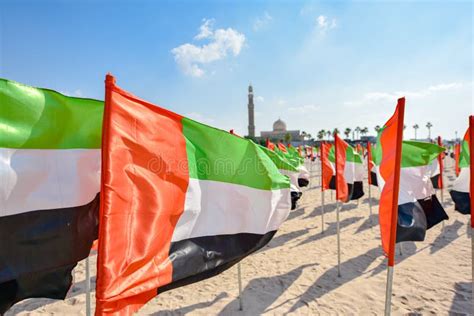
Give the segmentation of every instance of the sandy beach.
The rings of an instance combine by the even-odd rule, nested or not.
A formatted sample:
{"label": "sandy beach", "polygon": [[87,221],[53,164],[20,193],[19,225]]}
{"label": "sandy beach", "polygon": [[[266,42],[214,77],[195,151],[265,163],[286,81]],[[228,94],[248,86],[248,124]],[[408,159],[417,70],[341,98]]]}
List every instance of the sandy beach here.
{"label": "sandy beach", "polygon": [[[239,311],[237,265],[216,277],[162,294],[151,301],[140,310],[139,315],[257,315],[261,314],[276,315],[288,314],[307,315],[351,314],[356,315],[382,314],[384,309],[386,278],[386,262],[381,249],[378,221],[378,189],[372,186],[372,217],[369,216],[369,201],[366,185],[365,196],[358,202],[354,201],[343,205],[340,214],[341,240],[341,277],[337,276],[336,220],[335,202],[328,190],[325,194],[325,232],[321,232],[321,195],[318,167],[314,164],[310,166],[312,176],[310,187],[303,190],[304,194],[298,205],[270,243],[261,250],[241,262],[243,294],[243,311]],[[393,289],[392,310],[393,315],[419,314],[456,315],[471,314],[471,244],[468,226],[469,217],[456,213],[448,191],[454,178],[453,159],[448,159],[445,180],[448,185],[444,193],[444,204],[449,217],[444,226],[438,225],[427,232],[426,241],[417,243],[407,242],[402,244],[402,255],[397,251]],[[18,303],[5,315],[85,315],[85,260],[75,270],[75,283],[66,300],[30,299]],[[95,288],[95,273],[96,255],[90,257],[91,267],[91,287]]]}

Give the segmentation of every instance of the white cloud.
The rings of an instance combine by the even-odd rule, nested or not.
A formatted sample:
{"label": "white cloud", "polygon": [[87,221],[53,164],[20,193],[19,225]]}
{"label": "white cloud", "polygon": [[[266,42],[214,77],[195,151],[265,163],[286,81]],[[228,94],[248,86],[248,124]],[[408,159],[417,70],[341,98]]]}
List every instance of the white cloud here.
{"label": "white cloud", "polygon": [[320,107],[315,105],[309,104],[307,105],[305,105],[297,107],[290,107],[287,109],[291,112],[302,114],[308,113],[316,111],[320,109]]}
{"label": "white cloud", "polygon": [[185,74],[195,77],[199,77],[203,76],[205,72],[202,65],[211,63],[225,58],[229,53],[235,56],[239,55],[245,41],[245,35],[231,28],[213,30],[214,19],[204,19],[203,23],[200,27],[200,32],[195,36],[194,40],[201,40],[206,39],[210,41],[206,44],[202,45],[195,45],[190,43],[186,43],[172,49],[171,51],[177,64]]}
{"label": "white cloud", "polygon": [[408,98],[423,98],[440,92],[451,91],[462,88],[473,84],[471,83],[452,82],[454,83],[443,83],[427,87],[423,89],[410,91],[381,92],[370,92],[365,94],[361,100],[343,102],[345,106],[359,106],[367,104],[372,104],[376,102],[392,101],[394,102],[400,97],[404,96]]}
{"label": "white cloud", "polygon": [[264,97],[260,96],[258,96],[254,99],[259,103],[263,103],[264,101]]}
{"label": "white cloud", "polygon": [[333,29],[337,26],[337,23],[335,18],[331,19],[331,20],[327,17],[323,15],[319,15],[316,19],[316,24],[318,28],[322,34],[326,33],[328,30]]}
{"label": "white cloud", "polygon": [[283,106],[287,104],[287,101],[283,99],[278,99],[277,101],[277,105],[279,106]]}
{"label": "white cloud", "polygon": [[257,17],[255,21],[254,20],[253,29],[254,31],[258,31],[267,26],[273,19],[271,15],[266,11],[265,11],[262,17]]}
{"label": "white cloud", "polygon": [[196,112],[189,112],[191,113],[187,113],[185,116],[198,122],[210,125],[210,124],[214,122],[214,119],[207,117],[206,118],[203,114]]}
{"label": "white cloud", "polygon": [[213,19],[203,19],[203,23],[200,27],[200,32],[193,38],[196,40],[198,40],[208,38],[213,35],[212,28],[215,20]]}

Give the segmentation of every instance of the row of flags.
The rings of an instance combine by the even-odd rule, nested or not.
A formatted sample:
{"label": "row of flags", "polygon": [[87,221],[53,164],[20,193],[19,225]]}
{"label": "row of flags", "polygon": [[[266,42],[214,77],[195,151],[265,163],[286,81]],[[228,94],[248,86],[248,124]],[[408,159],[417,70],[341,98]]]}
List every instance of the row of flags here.
{"label": "row of flags", "polygon": [[[322,143],[319,149],[287,146],[268,142],[265,146],[192,120],[145,101],[118,87],[112,75],[106,75],[105,102],[65,96],[53,90],[34,88],[0,78],[0,100],[3,108],[0,117],[0,167],[2,183],[0,197],[0,315],[17,302],[30,297],[64,298],[72,284],[71,273],[77,262],[87,257],[94,241],[98,239],[96,299],[96,315],[130,315],[159,293],[214,276],[229,268],[268,243],[302,196],[301,188],[309,185],[310,175],[304,164],[305,157],[314,160],[319,155],[321,162],[322,190],[335,189],[337,200],[345,202],[363,197],[364,149],[360,144],[353,148],[336,134],[334,144]],[[380,207],[380,223],[383,248],[392,266],[395,242],[424,240],[426,230],[448,218],[433,189],[442,185],[442,147],[436,144],[402,141],[404,99],[400,99],[395,113],[379,132],[376,146],[366,145],[368,180],[381,190]],[[469,213],[469,138],[467,135],[458,154],[460,173],[451,192],[457,210]]]}
{"label": "row of flags", "polygon": [[68,97],[51,90],[34,88],[4,79],[0,79],[1,116],[2,136],[0,143],[2,185],[0,191],[0,315],[17,302],[30,297],[64,298],[72,284],[71,272],[78,262],[89,255],[93,242],[98,239],[98,256],[96,294],[96,315],[116,314],[129,315],[161,292],[205,279],[222,272],[267,244],[287,217],[301,195],[300,188],[309,185],[309,173],[299,150],[281,145],[274,151],[227,132],[197,122],[142,100],[117,86],[113,77],[107,75],[105,101]]}

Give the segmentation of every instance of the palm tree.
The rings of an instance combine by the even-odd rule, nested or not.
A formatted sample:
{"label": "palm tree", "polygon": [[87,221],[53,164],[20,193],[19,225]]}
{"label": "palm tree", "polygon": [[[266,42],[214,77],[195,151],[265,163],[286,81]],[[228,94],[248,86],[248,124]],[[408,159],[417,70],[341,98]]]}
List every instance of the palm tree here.
{"label": "palm tree", "polygon": [[381,128],[380,125],[376,125],[374,128],[374,129],[376,132],[378,134]]}
{"label": "palm tree", "polygon": [[417,124],[413,125],[413,126],[415,138],[416,141],[417,138],[417,129],[419,129],[419,125]]}
{"label": "palm tree", "polygon": [[322,141],[321,140],[324,138],[325,132],[326,134],[325,130],[320,130],[319,132],[318,130],[317,136],[318,140]]}
{"label": "palm tree", "polygon": [[368,133],[368,129],[369,128],[365,127],[361,129],[360,133],[364,136]]}
{"label": "palm tree", "polygon": [[346,128],[344,131],[344,133],[346,137],[346,138],[350,138],[349,137],[351,131],[351,128]]}
{"label": "palm tree", "polygon": [[431,122],[427,122],[426,126],[428,130],[429,134],[428,135],[428,139],[431,140],[431,127],[433,127],[432,123]]}
{"label": "palm tree", "polygon": [[338,129],[339,128],[334,128],[333,133],[333,135],[338,134],[340,133]]}
{"label": "palm tree", "polygon": [[292,138],[290,133],[286,133],[284,137],[284,140],[286,144],[289,144],[291,142],[291,138]]}
{"label": "palm tree", "polygon": [[331,131],[327,130],[329,131],[326,131],[327,139],[329,141],[331,135]]}
{"label": "palm tree", "polygon": [[359,138],[359,134],[361,130],[361,129],[358,125],[355,129],[355,130],[357,134],[357,138]]}

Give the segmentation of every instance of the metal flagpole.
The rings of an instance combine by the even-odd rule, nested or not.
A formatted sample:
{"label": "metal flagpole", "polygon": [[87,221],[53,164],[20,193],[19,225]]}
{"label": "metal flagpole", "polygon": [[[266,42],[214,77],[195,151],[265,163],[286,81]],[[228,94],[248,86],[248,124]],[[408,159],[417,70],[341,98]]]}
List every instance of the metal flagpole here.
{"label": "metal flagpole", "polygon": [[321,197],[322,203],[321,214],[322,230],[322,234],[324,234],[324,192],[321,187]]}
{"label": "metal flagpole", "polygon": [[386,316],[390,316],[391,312],[391,295],[392,291],[393,275],[394,271],[393,266],[388,266],[387,273],[386,295],[385,306],[385,310],[384,315]]}
{"label": "metal flagpole", "polygon": [[86,257],[86,265],[85,269],[86,269],[85,283],[86,287],[86,316],[91,316],[91,306],[90,287],[90,270],[89,261],[89,257],[90,256]]}
{"label": "metal flagpole", "polygon": [[[443,188],[440,189],[441,203],[441,204],[444,209],[444,197],[443,190],[444,192]],[[444,232],[445,225],[445,221],[443,219],[442,224],[442,231]],[[444,183],[443,184],[444,186]]]}
{"label": "metal flagpole", "polygon": [[[470,210],[471,216],[470,220],[471,230],[471,255],[472,277],[471,281],[472,287],[472,293],[474,293],[474,233],[474,216],[473,218],[474,212],[474,140],[474,117],[472,114],[469,118],[469,137],[470,139],[469,144],[469,148],[470,156],[469,154],[470,170],[469,190],[470,194]],[[472,311],[474,311],[474,294],[472,297]]]}
{"label": "metal flagpole", "polygon": [[403,256],[403,252],[402,251],[403,249],[401,241],[400,243],[398,243],[399,248],[399,252],[400,256]]}
{"label": "metal flagpole", "polygon": [[368,188],[369,204],[369,212],[370,218],[369,216],[370,222],[371,224],[372,218],[372,211],[371,196],[371,186],[369,183]]}
{"label": "metal flagpole", "polygon": [[338,277],[342,276],[341,275],[340,268],[340,256],[341,258],[340,249],[340,226],[339,213],[339,209],[340,205],[338,200],[336,200],[336,208],[337,226],[337,243],[338,261]]}
{"label": "metal flagpole", "polygon": [[242,286],[241,269],[241,263],[239,262],[237,267],[238,269],[238,278],[239,296],[239,310],[243,311],[243,303]]}
{"label": "metal flagpole", "polygon": [[[472,286],[472,293],[474,293],[474,264],[473,265],[474,261],[474,228],[471,223],[471,257],[472,276],[471,282]],[[473,294],[472,301],[472,310],[474,313],[474,296]],[[473,207],[473,205],[471,202],[471,207]],[[472,216],[472,210],[471,212],[471,218]],[[472,222],[472,219],[471,220]]]}

